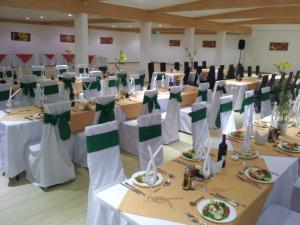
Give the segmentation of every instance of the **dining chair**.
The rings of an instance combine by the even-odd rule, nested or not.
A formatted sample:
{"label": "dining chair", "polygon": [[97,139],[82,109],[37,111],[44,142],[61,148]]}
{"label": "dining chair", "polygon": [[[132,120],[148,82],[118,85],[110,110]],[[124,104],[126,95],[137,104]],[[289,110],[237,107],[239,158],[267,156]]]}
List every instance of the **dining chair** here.
{"label": "dining chair", "polygon": [[41,96],[41,100],[42,104],[56,103],[56,102],[60,101],[59,88],[58,82],[55,80],[42,80],[40,83]]}
{"label": "dining chair", "polygon": [[195,71],[196,70],[198,66],[198,61],[194,61],[193,63],[193,67]]}
{"label": "dining chair", "polygon": [[218,69],[217,80],[224,80],[224,68],[220,67]]}
{"label": "dining chair", "polygon": [[38,77],[39,78],[44,78],[45,76],[45,66],[34,66],[30,67],[32,68],[32,74]]}
{"label": "dining chair", "polygon": [[165,83],[165,74],[160,72],[153,72],[151,85],[151,89],[157,89],[164,88],[166,84]]}
{"label": "dining chair", "polygon": [[125,180],[126,179],[120,155],[120,151],[118,139],[118,130],[117,123],[114,121],[106,123],[90,126],[85,128],[86,143],[88,152],[87,155],[89,175],[90,179],[88,193],[88,198],[86,222],[87,225],[111,224],[114,217],[113,212],[105,209],[100,203],[95,200],[97,192],[101,191]]}
{"label": "dining chair", "polygon": [[107,95],[116,95],[117,93],[117,84],[118,80],[117,76],[108,76],[107,86],[108,88]]}
{"label": "dining chair", "polygon": [[256,65],[255,74],[258,75],[260,74],[260,66],[258,65]]}
{"label": "dining chair", "polygon": [[57,76],[61,76],[63,73],[68,72],[68,66],[66,65],[56,65],[55,68]]}
{"label": "dining chair", "polygon": [[254,101],[254,90],[248,90],[250,91],[245,91],[245,97],[242,103],[242,104],[240,112],[242,114],[243,112],[243,127],[245,128],[251,125],[255,122],[256,119]]}
{"label": "dining chair", "polygon": [[133,92],[137,91],[141,91],[142,89],[140,82],[140,75],[138,74],[130,74],[129,79],[129,90]]}
{"label": "dining chair", "polygon": [[233,64],[230,64],[229,67],[227,74],[226,79],[234,79],[235,77],[235,69]]}
{"label": "dining chair", "polygon": [[293,72],[292,70],[289,74],[289,75],[286,81],[285,85],[287,89],[291,87],[293,76]]}
{"label": "dining chair", "polygon": [[271,91],[272,91],[274,87],[275,81],[277,74],[272,74],[271,78],[268,84],[269,88],[270,86]]}
{"label": "dining chair", "polygon": [[183,84],[186,85],[188,84],[189,77],[191,70],[191,68],[190,67],[186,67],[184,71]]}
{"label": "dining chair", "polygon": [[[60,86],[60,88],[61,98],[65,101],[67,101],[74,100],[74,94],[76,74],[75,72],[67,72],[62,75],[62,79],[63,85]],[[73,99],[71,99],[72,97]]]}
{"label": "dining chair", "polygon": [[292,96],[292,98],[294,101],[300,91],[300,82],[298,85],[297,83],[300,76],[300,71],[297,71],[297,72],[294,79],[292,84],[290,88]]}
{"label": "dining chair", "polygon": [[46,104],[44,106],[44,121],[41,142],[30,145],[26,151],[26,178],[34,185],[40,187],[44,190],[47,191],[55,186],[74,180],[75,176],[74,167],[70,157],[71,147],[71,141],[70,114],[71,106],[70,102],[58,102],[60,103]]}
{"label": "dining chair", "polygon": [[200,82],[201,84],[202,70],[202,66],[197,66],[195,75],[193,83],[193,86],[197,87],[199,84]]}
{"label": "dining chair", "polygon": [[261,89],[261,93],[260,93],[258,98],[259,98],[258,104],[259,104],[258,108],[260,109],[261,119],[265,118],[266,117],[271,115],[272,113],[271,101],[270,96],[270,87],[265,87]]}
{"label": "dining chair", "polygon": [[79,76],[87,76],[89,73],[89,66],[86,64],[80,64],[76,66],[76,71]]}
{"label": "dining chair", "polygon": [[252,66],[248,66],[247,71],[248,77],[251,77],[252,75]]}
{"label": "dining chair", "polygon": [[144,93],[143,101],[143,105],[141,110],[140,115],[143,115],[151,113],[155,111],[156,111],[160,110],[160,106],[157,99],[158,97],[158,90],[146,90]]}
{"label": "dining chair", "polygon": [[126,93],[128,93],[128,81],[127,72],[124,70],[120,70],[117,74],[118,79],[120,80],[119,89]]}
{"label": "dining chair", "polygon": [[[150,146],[151,150],[153,154],[158,148],[163,148],[162,133],[161,116],[162,115],[158,112],[150,114],[140,116],[137,121],[138,129],[138,138],[139,142],[138,147],[138,153],[140,165],[140,170],[146,170],[150,160],[151,160],[151,156],[149,154],[149,148]],[[155,158],[155,165],[158,166],[162,164],[163,162],[163,151],[161,150]]]}
{"label": "dining chair", "polygon": [[236,72],[236,75],[240,75],[240,77],[244,77],[244,66],[242,64],[238,64]]}
{"label": "dining chair", "polygon": [[3,109],[9,108],[7,106],[7,104],[8,102],[12,93],[12,85],[9,83],[0,83],[0,110]]}
{"label": "dining chair", "polygon": [[100,71],[104,74],[106,74],[108,71],[108,66],[100,66],[98,67],[99,71]]}
{"label": "dining chair", "polygon": [[206,61],[202,61],[202,68],[205,69],[207,68],[207,62]]}
{"label": "dining chair", "polygon": [[179,140],[179,112],[182,100],[181,94],[182,88],[181,86],[174,86],[170,87],[170,95],[166,112],[162,113],[162,134],[163,142],[164,144],[168,144],[176,141]]}
{"label": "dining chair", "polygon": [[40,95],[39,89],[37,89],[37,76],[33,75],[22,75],[24,76],[20,77],[20,89],[21,89],[20,93],[18,97],[19,98],[19,102],[18,106],[34,106],[39,104]]}
{"label": "dining chair", "polygon": [[166,64],[167,63],[163,62],[161,63],[160,64],[160,71],[162,72],[166,72]]}
{"label": "dining chair", "polygon": [[189,64],[189,62],[184,62],[184,71],[185,69],[190,67]]}
{"label": "dining chair", "polygon": [[149,89],[147,90],[151,89],[152,80],[152,76],[154,72],[154,64],[155,63],[152,62],[148,63],[148,68],[149,80],[149,84],[147,89]]}
{"label": "dining chair", "polygon": [[216,127],[220,128],[221,130],[221,134],[228,134],[231,132],[236,131],[236,126],[234,118],[233,107],[233,96],[231,95],[226,96],[220,97],[220,104],[218,112],[215,123]]}
{"label": "dining chair", "polygon": [[210,88],[212,91],[215,85],[216,79],[215,72],[215,68],[214,66],[210,66],[209,73],[208,71],[207,81],[210,85]]}
{"label": "dining chair", "polygon": [[93,97],[100,96],[101,84],[99,80],[98,81],[96,77],[83,77],[82,79],[82,83],[83,97],[87,99],[89,99]]}
{"label": "dining chair", "polygon": [[174,65],[174,69],[178,71],[180,70],[180,63],[179,62],[175,62]]}

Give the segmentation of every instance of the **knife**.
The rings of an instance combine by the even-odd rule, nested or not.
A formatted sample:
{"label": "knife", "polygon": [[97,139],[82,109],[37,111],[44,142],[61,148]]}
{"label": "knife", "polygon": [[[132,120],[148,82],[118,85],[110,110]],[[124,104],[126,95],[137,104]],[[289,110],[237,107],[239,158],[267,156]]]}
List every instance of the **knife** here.
{"label": "knife", "polygon": [[130,187],[136,191],[140,194],[143,194],[141,195],[146,196],[143,192],[131,185],[127,182],[125,182],[125,186],[126,185]]}
{"label": "knife", "polygon": [[224,201],[236,207],[240,206],[236,203],[232,201],[231,201],[228,199],[220,196],[216,193],[210,193],[211,195]]}
{"label": "knife", "polygon": [[240,205],[246,208],[247,206],[244,204],[236,201],[232,199],[230,199],[218,193],[214,193],[217,195],[222,198],[228,200],[226,201],[231,201],[233,203],[237,204],[239,206]]}

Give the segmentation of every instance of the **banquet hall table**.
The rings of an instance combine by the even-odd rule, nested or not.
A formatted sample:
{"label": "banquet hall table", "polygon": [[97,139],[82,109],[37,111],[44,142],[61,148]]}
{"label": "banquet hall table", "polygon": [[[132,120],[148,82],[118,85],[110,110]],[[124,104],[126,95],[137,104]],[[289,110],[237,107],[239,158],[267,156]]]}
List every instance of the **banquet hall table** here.
{"label": "banquet hall table", "polygon": [[[159,167],[165,171],[175,174],[175,179],[171,179],[171,185],[163,188],[154,194],[156,200],[153,202],[146,201],[144,196],[138,195],[122,186],[121,184],[116,184],[104,190],[96,191],[96,200],[102,207],[100,218],[102,218],[104,224],[138,225],[136,224],[147,225],[159,224],[170,225],[194,224],[185,217],[185,212],[190,212],[198,219],[205,221],[209,225],[216,224],[202,219],[196,207],[190,206],[189,202],[198,198],[203,194],[208,198],[213,198],[209,193],[214,192],[222,194],[229,198],[242,203],[247,207],[236,207],[237,215],[235,220],[226,224],[235,225],[251,225],[255,224],[261,212],[269,205],[274,203],[288,207],[290,203],[287,199],[291,196],[292,186],[298,175],[298,163],[296,158],[264,156],[254,159],[248,162],[254,165],[269,169],[271,171],[279,174],[279,176],[274,176],[274,184],[259,184],[261,189],[247,183],[240,181],[236,176],[239,171],[244,168],[241,161],[235,161],[231,159],[231,153],[228,153],[226,167],[207,182],[208,191],[204,193],[201,190],[202,183],[196,182],[196,191],[184,191],[181,186],[183,181],[184,166],[173,161],[166,162]],[[149,189],[134,186],[146,194],[149,193]],[[131,178],[126,181],[132,184],[134,180]],[[192,163],[181,158],[180,160],[188,163]],[[108,224],[107,221],[113,221]],[[217,159],[213,158],[214,162]]]}

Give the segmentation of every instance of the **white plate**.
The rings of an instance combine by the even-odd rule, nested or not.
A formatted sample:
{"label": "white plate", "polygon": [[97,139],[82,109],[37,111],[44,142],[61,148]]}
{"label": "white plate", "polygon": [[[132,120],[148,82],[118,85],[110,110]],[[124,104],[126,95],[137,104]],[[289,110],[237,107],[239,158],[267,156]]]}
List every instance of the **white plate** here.
{"label": "white plate", "polygon": [[259,156],[259,152],[257,150],[256,153],[254,155],[250,156],[246,156],[240,155],[241,154],[237,151],[233,152],[237,155],[238,155],[239,158],[244,159],[253,159],[258,157]]}
{"label": "white plate", "polygon": [[300,152],[300,148],[298,145],[298,151],[288,150],[282,147],[282,143],[278,143],[277,147],[284,151],[285,151],[293,153],[299,153]]}
{"label": "white plate", "polygon": [[193,162],[200,161],[199,159],[191,159],[184,156],[182,152],[181,157],[184,159],[190,161],[195,161]]}
{"label": "white plate", "polygon": [[232,134],[236,132],[232,132],[228,134],[229,137],[233,139],[244,140],[245,135],[245,132],[242,132],[244,136],[244,137],[241,137],[243,138],[233,136]]}
{"label": "white plate", "polygon": [[[215,223],[228,223],[234,221],[237,216],[237,214],[235,208],[232,206],[223,201],[216,199],[207,199],[200,201],[197,206],[198,211],[202,217],[209,221],[211,221]],[[230,211],[229,216],[225,219],[220,221],[204,216],[202,212],[203,208],[208,204],[209,204],[210,201],[223,202],[225,203],[228,208],[229,206]]]}
{"label": "white plate", "polygon": [[262,122],[254,122],[254,126],[265,129],[269,128],[271,126],[267,121],[266,123],[267,127],[263,127],[261,123]]}
{"label": "white plate", "polygon": [[[274,176],[271,174],[271,180],[269,181],[265,181],[257,180],[251,177],[249,173],[249,169],[248,167],[245,171],[245,176],[254,181],[260,183],[268,184],[269,183],[273,183],[275,180]],[[250,168],[255,170],[259,170],[261,169],[255,168]]]}
{"label": "white plate", "polygon": [[[137,179],[134,179],[138,176],[146,173],[146,171],[140,171],[138,172],[137,172],[132,175],[133,183],[141,187],[150,187],[149,185],[145,183],[141,183],[135,180]],[[154,185],[152,186],[157,186],[161,184],[163,182],[163,178],[161,174],[159,173],[157,173],[158,178]]]}

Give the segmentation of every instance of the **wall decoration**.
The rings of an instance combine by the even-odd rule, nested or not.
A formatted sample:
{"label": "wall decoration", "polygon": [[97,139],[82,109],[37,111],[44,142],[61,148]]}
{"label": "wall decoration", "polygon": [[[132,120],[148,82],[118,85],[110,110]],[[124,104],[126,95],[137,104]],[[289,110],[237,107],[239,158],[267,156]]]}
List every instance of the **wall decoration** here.
{"label": "wall decoration", "polygon": [[181,40],[169,40],[169,46],[172,47],[179,47],[181,42],[179,41]]}
{"label": "wall decoration", "polygon": [[204,40],[202,44],[202,47],[205,48],[215,48],[216,46],[216,41],[208,40]]}
{"label": "wall decoration", "polygon": [[11,32],[11,40],[16,41],[25,41],[30,42],[31,40],[31,35],[30,33],[16,32]]}
{"label": "wall decoration", "polygon": [[74,35],[70,35],[60,34],[60,42],[62,42],[75,43],[75,36]]}
{"label": "wall decoration", "polygon": [[111,37],[100,37],[100,44],[113,44],[113,38]]}
{"label": "wall decoration", "polygon": [[288,49],[288,43],[286,42],[270,42],[269,49],[269,50],[280,51],[287,51]]}

